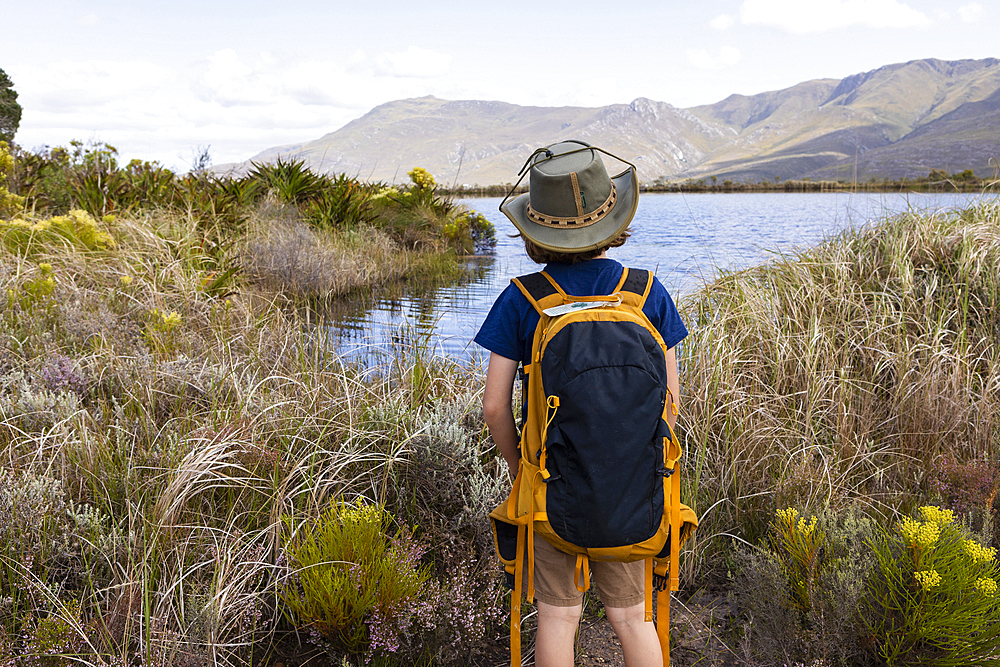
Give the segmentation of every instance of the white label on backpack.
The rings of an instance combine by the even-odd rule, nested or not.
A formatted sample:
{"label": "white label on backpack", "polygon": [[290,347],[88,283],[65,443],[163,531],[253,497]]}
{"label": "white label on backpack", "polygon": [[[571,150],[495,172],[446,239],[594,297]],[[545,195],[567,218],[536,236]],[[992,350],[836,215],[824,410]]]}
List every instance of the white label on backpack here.
{"label": "white label on backpack", "polygon": [[620,300],[612,301],[597,301],[573,302],[549,308],[542,311],[547,315],[553,317],[577,311],[606,306],[615,307],[621,304]]}

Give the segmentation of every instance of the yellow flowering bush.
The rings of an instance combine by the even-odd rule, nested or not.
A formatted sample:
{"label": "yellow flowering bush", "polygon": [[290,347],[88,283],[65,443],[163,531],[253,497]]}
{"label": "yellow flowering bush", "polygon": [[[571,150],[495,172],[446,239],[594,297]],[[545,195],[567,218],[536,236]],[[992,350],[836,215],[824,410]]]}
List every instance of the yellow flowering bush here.
{"label": "yellow flowering bush", "polygon": [[151,350],[167,355],[172,354],[176,347],[176,335],[175,331],[183,322],[182,316],[176,311],[165,312],[158,309],[154,309],[150,311],[148,323],[145,331],[144,336]]}
{"label": "yellow flowering bush", "polygon": [[778,558],[788,578],[789,588],[789,604],[800,611],[808,611],[811,607],[811,598],[824,564],[820,558],[826,542],[825,532],[817,530],[817,517],[813,516],[810,521],[799,517],[796,509],[788,508],[784,510],[777,510],[770,537],[772,551]]}
{"label": "yellow flowering bush", "polygon": [[14,160],[9,150],[6,142],[0,141],[0,218],[14,215],[22,210],[25,202],[24,198],[10,192],[7,187],[6,182],[7,175],[11,172],[14,166]]}
{"label": "yellow flowering bush", "polygon": [[1000,599],[996,595],[1000,567],[995,550],[981,545],[971,538],[963,527],[954,522],[954,513],[935,506],[923,506],[916,511],[919,518],[907,517],[897,524],[895,530],[883,529],[871,544],[877,562],[868,582],[862,614],[868,640],[885,665],[927,664],[932,665],[997,665],[997,647],[1000,643]]}
{"label": "yellow flowering bush", "polygon": [[434,177],[425,169],[421,167],[416,167],[407,173],[416,188],[421,189],[428,189],[432,190],[437,186]]}
{"label": "yellow flowering bush", "polygon": [[116,245],[114,240],[88,212],[76,209],[64,215],[33,221],[22,219],[0,220],[0,239],[10,251],[20,254],[28,254],[44,248],[51,250],[55,247],[68,244],[76,249],[91,250],[102,250],[113,249]]}
{"label": "yellow flowering bush", "polygon": [[929,590],[937,586],[941,583],[941,576],[936,570],[928,570],[926,571],[919,571],[914,573],[914,576],[924,590]]}

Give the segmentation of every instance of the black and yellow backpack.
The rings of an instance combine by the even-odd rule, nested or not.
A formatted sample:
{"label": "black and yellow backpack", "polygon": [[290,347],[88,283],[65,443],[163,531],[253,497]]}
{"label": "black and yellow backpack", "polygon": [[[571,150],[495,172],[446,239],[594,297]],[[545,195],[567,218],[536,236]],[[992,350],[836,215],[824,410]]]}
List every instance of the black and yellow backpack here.
{"label": "black and yellow backpack", "polygon": [[[582,297],[567,295],[544,270],[513,281],[541,316],[533,337],[530,363],[522,369],[526,415],[521,431],[519,468],[509,498],[491,513],[496,548],[511,584],[511,665],[520,666],[520,606],[523,591],[533,601],[533,545],[536,534],[564,552],[577,555],[576,581],[579,591],[589,589],[589,559],[622,562],[646,561],[645,621],[653,621],[653,589],[675,591],[678,587],[678,552],[698,523],[694,511],[680,503],[679,461],[683,451],[667,420],[668,410],[678,410],[667,386],[666,348],[661,335],[642,311],[653,279],[648,271],[626,269],[611,295]],[[658,632],[665,665],[669,665],[669,594],[657,595]]]}

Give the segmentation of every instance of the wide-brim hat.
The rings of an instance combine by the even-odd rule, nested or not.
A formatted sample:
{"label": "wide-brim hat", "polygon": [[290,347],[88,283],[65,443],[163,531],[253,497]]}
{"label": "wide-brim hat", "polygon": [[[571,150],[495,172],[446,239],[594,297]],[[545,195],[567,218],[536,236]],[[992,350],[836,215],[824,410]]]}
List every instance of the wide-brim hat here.
{"label": "wide-brim hat", "polygon": [[[519,182],[524,178],[524,168],[529,172],[529,191],[513,199],[508,195],[499,206],[522,235],[538,246],[551,251],[566,253],[578,253],[601,248],[616,238],[628,227],[636,211],[638,196],[638,184],[635,166],[601,149],[577,140],[568,140],[536,150],[524,165]],[[604,153],[628,165],[628,169],[610,178],[599,153]]]}

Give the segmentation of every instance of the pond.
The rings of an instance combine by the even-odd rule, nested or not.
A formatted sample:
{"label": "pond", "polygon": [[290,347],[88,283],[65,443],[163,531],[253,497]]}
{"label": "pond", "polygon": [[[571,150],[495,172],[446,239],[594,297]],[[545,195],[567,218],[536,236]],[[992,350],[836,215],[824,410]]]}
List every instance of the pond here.
{"label": "pond", "polygon": [[[611,250],[608,255],[625,265],[652,269],[675,299],[713,278],[719,268],[736,269],[764,262],[779,253],[814,244],[849,227],[857,227],[895,212],[944,210],[961,207],[984,197],[976,194],[911,193],[782,193],[642,194],[631,228],[632,236],[623,247]],[[460,199],[461,203],[484,214],[496,226],[498,241],[495,256],[470,259],[472,277],[461,284],[431,289],[414,288],[400,294],[378,294],[346,304],[330,332],[343,358],[366,362],[381,359],[399,342],[425,345],[452,357],[482,361],[485,352],[471,341],[496,298],[513,277],[540,270],[525,254],[511,222],[498,209],[501,198]]]}

